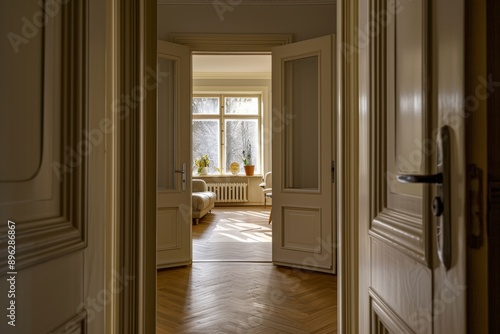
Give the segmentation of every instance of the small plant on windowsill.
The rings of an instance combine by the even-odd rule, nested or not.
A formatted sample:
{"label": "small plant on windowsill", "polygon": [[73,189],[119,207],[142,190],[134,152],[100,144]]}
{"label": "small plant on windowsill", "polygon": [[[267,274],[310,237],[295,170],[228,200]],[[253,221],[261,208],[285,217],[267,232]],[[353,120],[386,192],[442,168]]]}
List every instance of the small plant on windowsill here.
{"label": "small plant on windowsill", "polygon": [[244,147],[242,160],[244,165],[245,173],[248,176],[253,176],[255,167],[252,163],[252,149],[251,145],[250,140],[246,140],[248,141],[244,142]]}
{"label": "small plant on windowsill", "polygon": [[207,154],[204,155],[203,155],[199,158],[195,160],[195,164],[198,169],[198,174],[203,175],[209,174],[208,173],[208,168],[210,164],[209,158]]}

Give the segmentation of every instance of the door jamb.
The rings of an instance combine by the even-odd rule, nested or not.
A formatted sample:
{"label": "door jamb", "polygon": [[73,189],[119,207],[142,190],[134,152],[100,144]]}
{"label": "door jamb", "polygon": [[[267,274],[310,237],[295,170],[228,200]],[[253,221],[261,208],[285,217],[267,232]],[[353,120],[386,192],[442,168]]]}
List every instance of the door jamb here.
{"label": "door jamb", "polygon": [[338,321],[339,333],[359,333],[359,238],[358,224],[359,190],[359,86],[358,82],[359,74],[359,62],[358,57],[360,50],[358,42],[358,1],[342,0],[337,0],[337,72],[336,83],[338,100],[337,111],[338,129],[337,146],[337,178],[338,182],[337,209],[338,259],[338,304],[339,308]]}
{"label": "door jamb", "polygon": [[[117,232],[116,243],[112,249],[110,257],[114,261],[116,269],[122,268],[127,270],[125,274],[135,277],[134,283],[124,288],[124,292],[113,301],[107,310],[117,330],[147,333],[155,330],[156,304],[156,265],[155,260],[156,244],[154,239],[156,227],[156,130],[155,126],[156,104],[156,90],[145,92],[146,98],[139,101],[135,116],[129,117],[127,126],[123,126],[115,119],[118,130],[114,145],[118,158],[114,171],[113,188],[116,194],[122,193],[115,189],[118,184],[131,186],[128,190],[131,199],[124,196],[117,197],[113,210],[112,231]],[[337,153],[338,169],[338,194],[348,194],[338,206],[337,223],[339,243],[338,267],[339,283],[339,333],[354,332],[357,325],[357,283],[342,279],[346,274],[357,279],[357,190],[358,175],[357,167],[358,147],[357,52],[352,53],[347,59],[344,50],[344,45],[356,45],[354,30],[357,24],[357,5],[344,0],[337,0],[337,19],[337,55],[340,60],[337,64],[338,76],[335,94],[339,94],[338,114],[339,118],[337,133],[339,137]],[[140,0],[137,6],[133,0],[122,0],[111,13],[115,21],[113,27],[115,37],[113,66],[116,71],[113,76],[114,93],[112,97],[117,98],[130,89],[146,84],[144,75],[148,67],[156,68],[156,2],[148,0]],[[249,45],[260,45],[263,52],[268,52],[275,45],[269,44],[269,35],[264,39]],[[214,52],[241,52],[241,44],[239,50],[231,49],[231,44],[227,43]],[[131,224],[117,224],[126,218],[126,212],[131,213]],[[235,34],[219,34],[219,41],[230,36]],[[126,152],[134,153],[125,162]],[[127,169],[130,165],[138,167],[131,171]],[[131,141],[126,138],[137,138],[139,141]],[[199,51],[210,52],[209,48]]]}
{"label": "door jamb", "polygon": [[154,76],[157,58],[156,46],[157,40],[157,0],[107,0],[107,13],[108,63],[106,88],[108,124],[113,131],[107,136],[106,179],[107,198],[106,211],[106,277],[107,287],[112,293],[105,307],[106,317],[106,331],[112,333],[154,333],[156,329],[156,181],[156,88]]}

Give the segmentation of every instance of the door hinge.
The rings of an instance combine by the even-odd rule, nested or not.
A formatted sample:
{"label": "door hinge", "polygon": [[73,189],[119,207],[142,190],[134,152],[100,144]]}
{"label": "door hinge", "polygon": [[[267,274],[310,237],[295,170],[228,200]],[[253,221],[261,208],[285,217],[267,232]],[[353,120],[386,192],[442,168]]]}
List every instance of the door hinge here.
{"label": "door hinge", "polygon": [[331,173],[332,183],[335,183],[335,161],[332,161],[331,164]]}

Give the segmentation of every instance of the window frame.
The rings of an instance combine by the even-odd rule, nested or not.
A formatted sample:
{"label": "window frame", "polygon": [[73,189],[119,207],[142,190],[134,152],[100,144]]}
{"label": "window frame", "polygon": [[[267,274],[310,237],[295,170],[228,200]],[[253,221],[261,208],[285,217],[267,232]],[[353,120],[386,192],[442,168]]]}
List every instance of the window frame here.
{"label": "window frame", "polygon": [[[191,110],[192,121],[199,120],[218,120],[219,124],[219,161],[217,162],[222,171],[221,175],[233,175],[226,168],[226,155],[225,120],[257,120],[257,132],[258,152],[255,156],[258,158],[258,163],[255,163],[257,175],[262,174],[263,166],[263,151],[264,151],[262,139],[263,127],[263,104],[263,98],[262,93],[253,92],[229,93],[214,92],[212,93],[196,93],[192,94],[192,99],[197,98],[219,98],[219,114],[195,114]],[[258,99],[258,110],[257,114],[225,114],[225,98],[230,98],[232,97],[246,98],[246,97]],[[243,169],[240,169],[240,172],[236,175],[244,175]],[[195,158],[198,158],[193,156],[193,166]],[[242,165],[241,159],[238,163]],[[192,174],[196,175],[194,169]]]}

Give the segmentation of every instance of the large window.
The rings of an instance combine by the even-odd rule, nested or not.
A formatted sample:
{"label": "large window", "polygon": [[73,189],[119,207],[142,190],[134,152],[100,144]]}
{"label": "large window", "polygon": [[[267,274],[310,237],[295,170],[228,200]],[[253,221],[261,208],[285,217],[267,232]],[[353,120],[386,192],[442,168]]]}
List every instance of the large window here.
{"label": "large window", "polygon": [[194,95],[192,104],[193,120],[193,160],[207,154],[210,159],[209,173],[219,173],[218,168],[224,173],[230,173],[230,163],[235,162],[241,165],[240,173],[243,173],[243,156],[250,155],[250,163],[255,166],[255,173],[260,173],[261,167],[261,149],[260,145],[261,131],[261,100],[260,95]]}

